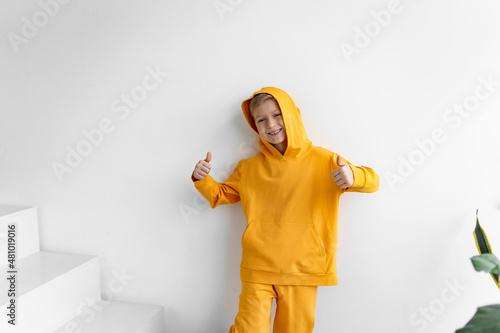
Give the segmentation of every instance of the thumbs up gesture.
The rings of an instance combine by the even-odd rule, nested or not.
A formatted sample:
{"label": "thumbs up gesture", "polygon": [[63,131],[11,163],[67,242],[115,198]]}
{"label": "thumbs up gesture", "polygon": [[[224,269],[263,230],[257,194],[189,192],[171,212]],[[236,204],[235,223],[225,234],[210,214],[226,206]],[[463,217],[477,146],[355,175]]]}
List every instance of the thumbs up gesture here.
{"label": "thumbs up gesture", "polygon": [[348,164],[344,163],[341,159],[340,154],[337,158],[337,164],[339,167],[333,171],[332,175],[334,180],[339,187],[343,188],[347,188],[353,185],[354,183],[354,178],[353,173],[351,169]]}
{"label": "thumbs up gesture", "polygon": [[193,172],[193,177],[198,180],[202,180],[203,179],[209,174],[211,167],[210,163],[212,156],[211,152],[208,152],[205,160],[201,160],[197,163]]}

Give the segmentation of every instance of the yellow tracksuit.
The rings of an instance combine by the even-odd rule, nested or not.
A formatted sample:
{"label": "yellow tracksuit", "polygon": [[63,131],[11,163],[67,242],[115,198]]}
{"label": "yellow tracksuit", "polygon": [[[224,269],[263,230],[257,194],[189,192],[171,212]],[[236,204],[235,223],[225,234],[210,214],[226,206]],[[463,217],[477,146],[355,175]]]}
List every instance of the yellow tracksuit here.
{"label": "yellow tracksuit", "polygon": [[[250,158],[240,161],[232,174],[226,181],[219,183],[209,176],[194,182],[195,187],[210,202],[212,209],[221,204],[241,202],[247,221],[247,226],[242,238],[242,259],[240,267],[240,277],[242,281],[242,294],[240,298],[240,311],[230,332],[255,333],[261,330],[238,330],[238,321],[243,322],[249,319],[241,319],[241,314],[248,313],[248,302],[244,299],[245,295],[264,293],[272,296],[277,295],[278,313],[280,304],[279,287],[289,291],[291,287],[337,285],[336,259],[338,203],[340,195],[346,192],[374,192],[378,189],[379,177],[372,169],[362,166],[355,166],[343,159],[353,171],[354,183],[349,189],[341,188],[334,181],[331,174],[337,167],[337,154],[321,147],[313,146],[306,134],[300,115],[300,111],[286,92],[272,87],[266,87],[256,92],[242,103],[243,114],[251,128],[259,134],[249,110],[249,102],[257,93],[269,93],[276,99],[281,110],[287,137],[287,149],[283,155],[269,143],[259,136],[260,153]],[[275,332],[310,332],[303,330],[281,330],[275,324]],[[316,298],[316,288],[306,288],[310,297]],[[303,301],[291,297],[292,305]],[[296,314],[290,313],[289,320],[294,321]],[[274,294],[269,290],[269,286],[275,286]]]}

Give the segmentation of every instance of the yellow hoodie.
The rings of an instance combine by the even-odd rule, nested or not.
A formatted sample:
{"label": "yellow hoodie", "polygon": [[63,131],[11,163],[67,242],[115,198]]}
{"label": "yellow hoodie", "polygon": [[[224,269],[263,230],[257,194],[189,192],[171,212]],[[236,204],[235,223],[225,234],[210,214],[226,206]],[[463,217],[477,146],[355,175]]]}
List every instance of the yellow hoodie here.
{"label": "yellow hoodie", "polygon": [[221,204],[241,202],[247,221],[247,226],[242,238],[242,259],[240,267],[240,278],[244,281],[280,285],[337,285],[336,262],[338,206],[340,195],[345,192],[374,192],[378,189],[379,177],[371,168],[354,166],[342,158],[352,169],[354,177],[354,184],[345,190],[336,184],[331,174],[337,167],[337,154],[320,147],[313,146],[307,136],[301,119],[300,112],[288,94],[277,88],[267,87],[256,92],[242,103],[243,114],[252,129],[259,134],[249,111],[250,100],[258,93],[267,93],[272,95],[277,101],[281,110],[287,137],[287,149],[283,155],[269,143],[259,136],[260,153],[250,158],[240,161],[232,174],[226,181],[219,183],[209,176],[194,182],[196,188],[210,202],[212,209]]}

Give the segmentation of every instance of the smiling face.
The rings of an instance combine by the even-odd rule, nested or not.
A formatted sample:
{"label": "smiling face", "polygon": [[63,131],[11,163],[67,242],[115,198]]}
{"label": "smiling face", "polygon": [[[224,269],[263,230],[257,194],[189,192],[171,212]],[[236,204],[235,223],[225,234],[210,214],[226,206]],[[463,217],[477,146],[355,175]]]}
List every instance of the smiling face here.
{"label": "smiling face", "polygon": [[282,155],[286,151],[287,143],[287,139],[286,132],[281,111],[277,102],[273,99],[267,99],[251,111],[256,127],[261,138],[272,144]]}

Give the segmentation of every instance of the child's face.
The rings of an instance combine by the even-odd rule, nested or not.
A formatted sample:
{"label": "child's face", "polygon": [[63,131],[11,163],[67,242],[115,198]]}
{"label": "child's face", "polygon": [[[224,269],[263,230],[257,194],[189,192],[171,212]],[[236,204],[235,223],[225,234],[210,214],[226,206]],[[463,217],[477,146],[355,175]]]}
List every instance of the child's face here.
{"label": "child's face", "polygon": [[252,110],[253,118],[259,134],[265,140],[275,146],[281,146],[286,143],[286,132],[281,111],[275,100],[269,99],[260,104],[260,105]]}

